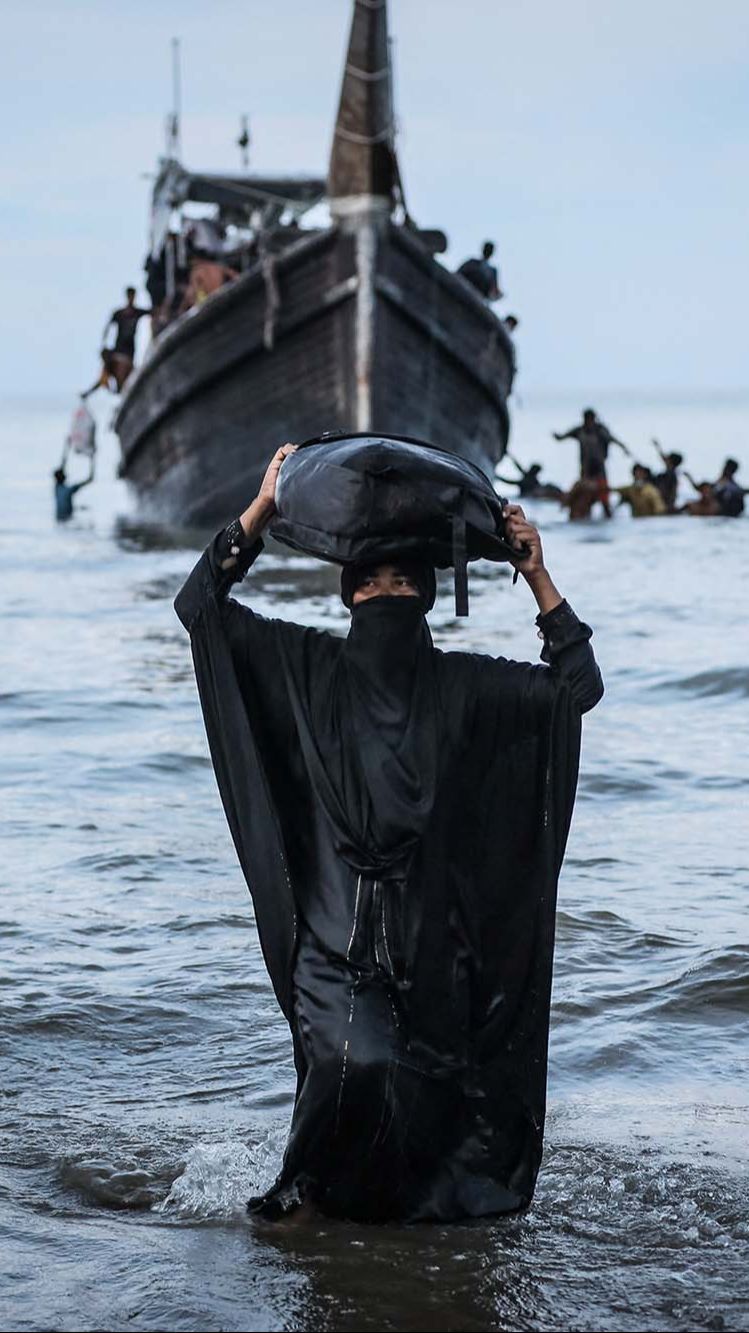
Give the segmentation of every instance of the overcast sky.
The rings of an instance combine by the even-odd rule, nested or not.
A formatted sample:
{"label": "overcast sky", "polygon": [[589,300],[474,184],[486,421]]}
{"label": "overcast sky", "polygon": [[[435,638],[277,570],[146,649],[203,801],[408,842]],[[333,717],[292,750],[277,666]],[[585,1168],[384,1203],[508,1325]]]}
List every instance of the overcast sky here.
{"label": "overcast sky", "polygon": [[[518,346],[523,390],[631,388],[695,393],[747,384],[748,33],[746,0],[390,0],[390,25],[396,41],[396,100],[402,168],[410,209],[420,226],[441,226],[451,237],[447,263],[455,267],[486,238],[495,238],[507,300],[501,309],[519,314]],[[170,38],[180,36],[183,56],[183,157],[193,168],[239,169],[237,138],[240,112],[250,112],[253,141],[252,166],[259,171],[325,172],[352,0],[132,0],[29,0],[4,9],[2,240],[5,301],[0,384],[9,393],[67,392],[82,388],[94,377],[102,325],[128,282],[141,282],[151,172],[163,145],[163,123],[170,99]]]}

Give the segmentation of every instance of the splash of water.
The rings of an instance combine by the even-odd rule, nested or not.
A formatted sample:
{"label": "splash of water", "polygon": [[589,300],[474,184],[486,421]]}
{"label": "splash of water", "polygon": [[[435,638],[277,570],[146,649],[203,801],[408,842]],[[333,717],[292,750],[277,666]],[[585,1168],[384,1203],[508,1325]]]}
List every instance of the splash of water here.
{"label": "splash of water", "polygon": [[277,1135],[271,1132],[263,1141],[251,1146],[234,1139],[194,1145],[187,1153],[183,1171],[174,1181],[167,1197],[153,1207],[154,1212],[173,1217],[202,1219],[213,1218],[225,1219],[244,1215],[248,1198],[262,1192],[269,1186],[278,1167],[278,1152]]}

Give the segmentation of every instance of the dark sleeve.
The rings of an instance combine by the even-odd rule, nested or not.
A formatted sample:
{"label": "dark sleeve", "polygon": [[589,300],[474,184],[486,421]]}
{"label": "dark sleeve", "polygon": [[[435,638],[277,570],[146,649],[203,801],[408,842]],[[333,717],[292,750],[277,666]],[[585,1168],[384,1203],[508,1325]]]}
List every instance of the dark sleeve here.
{"label": "dark sleeve", "polygon": [[184,626],[191,634],[209,599],[219,605],[224,621],[232,620],[232,607],[242,610],[228,595],[233,584],[242,580],[263,549],[262,539],[248,543],[239,521],[237,519],[213,539],[191,572],[175,600],[175,611]]}
{"label": "dark sleeve", "polygon": [[[203,661],[207,655],[213,661],[217,653],[216,628],[220,631],[221,647],[228,650],[236,682],[241,692],[259,739],[261,727],[282,747],[290,745],[293,725],[281,655],[282,643],[293,653],[315,650],[311,642],[330,637],[294,624],[260,615],[229,595],[233,584],[243,579],[264,547],[261,540],[247,542],[239,521],[235,521],[214,538],[188,577],[174,604],[178,617],[190,634],[194,656]],[[219,684],[219,690],[227,687],[225,678]],[[211,688],[218,682],[211,677]]]}
{"label": "dark sleeve", "polygon": [[177,615],[190,634],[194,649],[197,640],[210,640],[214,634],[212,628],[219,624],[223,642],[228,647],[240,688],[254,694],[254,706],[262,699],[262,708],[285,736],[289,716],[288,699],[280,653],[282,643],[293,653],[320,651],[320,643],[338,644],[336,637],[282,620],[267,618],[229,595],[233,584],[243,579],[263,549],[263,540],[247,541],[239,520],[235,521],[214,538],[188,577],[174,604]]}
{"label": "dark sleeve", "polygon": [[499,723],[503,741],[508,742],[538,733],[547,724],[560,689],[567,689],[573,705],[580,715],[591,710],[603,695],[603,685],[590,643],[592,629],[578,619],[568,602],[564,602],[536,620],[543,643],[541,655],[542,666],[504,659],[478,656],[473,659],[478,673],[473,686],[475,703],[479,711],[476,717],[477,724],[493,731],[493,718]]}
{"label": "dark sleeve", "polygon": [[536,621],[544,641],[541,656],[542,661],[550,667],[556,686],[562,682],[566,684],[581,713],[589,712],[600,700],[604,692],[602,678],[591,647],[592,629],[580,620],[565,599],[558,606],[544,615],[537,616]]}
{"label": "dark sleeve", "polygon": [[[176,598],[174,604],[177,615],[192,637],[200,630],[209,603],[218,612],[224,637],[237,670],[245,673],[250,659],[254,659],[258,668],[270,650],[269,675],[272,679],[276,662],[273,627],[278,623],[255,614],[252,609],[229,596],[232,586],[243,579],[263,549],[261,538],[249,543],[237,519],[215,537],[196,564]],[[298,629],[290,626],[286,632],[292,633]]]}
{"label": "dark sleeve", "polygon": [[[295,758],[293,722],[277,646],[279,622],[264,619],[228,595],[233,583],[244,576],[263,546],[261,542],[247,543],[237,522],[215,538],[195,566],[174,602],[177,614],[190,633],[195,674],[214,771],[238,857],[253,898],[261,945],[283,1013],[291,1015],[291,980],[295,940],[295,904],[278,792],[284,793]],[[289,626],[289,633],[304,634],[302,628]]]}

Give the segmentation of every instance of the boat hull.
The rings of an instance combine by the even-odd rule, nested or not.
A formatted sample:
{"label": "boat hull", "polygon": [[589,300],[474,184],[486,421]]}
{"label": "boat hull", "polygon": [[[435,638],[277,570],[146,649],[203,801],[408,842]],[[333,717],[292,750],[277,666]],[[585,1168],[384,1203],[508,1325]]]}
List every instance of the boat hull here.
{"label": "boat hull", "polygon": [[374,217],[314,234],[254,268],[174,323],[156,340],[147,359],[128,384],[114,423],[122,449],[121,474],[137,492],[141,514],[164,522],[224,523],[245,507],[254,494],[271,453],[281,444],[333,431],[371,431],[421,437],[476,463],[490,475],[505,451],[508,435],[507,401],[513,378],[513,346],[500,320],[462,279],[445,271],[408,231]]}

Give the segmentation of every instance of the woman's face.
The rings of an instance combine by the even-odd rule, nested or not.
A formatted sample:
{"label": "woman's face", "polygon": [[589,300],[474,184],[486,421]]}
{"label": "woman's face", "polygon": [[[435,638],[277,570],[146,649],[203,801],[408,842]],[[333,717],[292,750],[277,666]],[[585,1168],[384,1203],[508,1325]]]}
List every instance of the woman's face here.
{"label": "woman's face", "polygon": [[419,590],[409,575],[405,573],[395,564],[382,564],[367,571],[353,594],[353,606],[379,596],[419,596]]}

